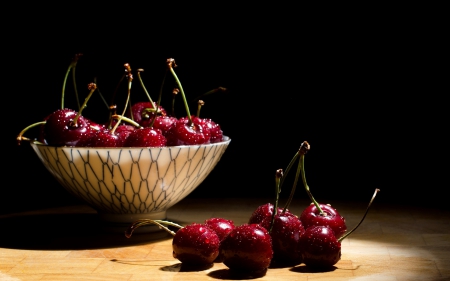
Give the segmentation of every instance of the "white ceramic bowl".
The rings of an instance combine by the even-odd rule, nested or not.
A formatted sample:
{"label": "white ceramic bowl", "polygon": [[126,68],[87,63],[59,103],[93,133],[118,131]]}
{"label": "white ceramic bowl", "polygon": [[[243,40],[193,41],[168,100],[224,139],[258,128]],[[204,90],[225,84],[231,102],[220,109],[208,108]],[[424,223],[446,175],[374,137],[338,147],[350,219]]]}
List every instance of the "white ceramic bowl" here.
{"label": "white ceramic bowl", "polygon": [[227,136],[224,142],[201,145],[165,147],[159,148],[96,148],[74,147],[58,147],[42,145],[31,142],[31,146],[47,169],[68,192],[84,201],[96,210],[101,220],[110,223],[118,225],[129,224],[138,219],[166,219],[166,211],[193,191],[208,175],[214,169],[231,141]]}

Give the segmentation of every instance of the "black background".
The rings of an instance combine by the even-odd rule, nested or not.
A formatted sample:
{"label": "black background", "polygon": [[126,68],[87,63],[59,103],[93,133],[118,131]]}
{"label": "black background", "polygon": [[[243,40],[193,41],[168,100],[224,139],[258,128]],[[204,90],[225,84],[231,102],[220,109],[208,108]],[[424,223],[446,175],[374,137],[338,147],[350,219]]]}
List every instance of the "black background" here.
{"label": "black background", "polygon": [[[442,70],[449,67],[443,60],[440,18],[393,13],[369,14],[362,9],[357,16],[353,13],[328,16],[319,12],[293,11],[293,7],[225,11],[220,7],[142,7],[135,5],[115,7],[113,14],[110,7],[37,7],[40,13],[32,13],[33,7],[28,6],[26,12],[17,14],[5,29],[6,43],[3,58],[3,158],[0,214],[78,203],[49,174],[27,143],[18,146],[14,139],[20,131],[60,107],[62,82],[69,63],[76,53],[83,53],[76,69],[78,90],[83,97],[88,93],[86,85],[95,79],[104,96],[110,97],[124,72],[124,63],[129,63],[132,69],[144,68],[143,77],[148,89],[156,96],[161,83],[167,58],[174,58],[178,66],[175,70],[189,99],[220,86],[226,88],[228,92],[206,97],[201,116],[212,118],[233,141],[214,171],[189,197],[273,197],[275,170],[286,167],[303,141],[308,141],[312,147],[305,159],[307,180],[317,200],[350,200],[369,201],[375,188],[381,189],[377,201],[393,203],[442,206],[446,204],[444,176],[447,166],[445,139],[448,121],[445,101],[449,86],[439,87],[445,77]],[[100,119],[106,107],[94,96],[84,114]],[[137,79],[132,88],[137,98],[141,92]],[[282,196],[288,195],[292,179],[287,182]],[[300,183],[296,196],[307,196]],[[67,108],[74,104],[69,93],[66,99]]]}

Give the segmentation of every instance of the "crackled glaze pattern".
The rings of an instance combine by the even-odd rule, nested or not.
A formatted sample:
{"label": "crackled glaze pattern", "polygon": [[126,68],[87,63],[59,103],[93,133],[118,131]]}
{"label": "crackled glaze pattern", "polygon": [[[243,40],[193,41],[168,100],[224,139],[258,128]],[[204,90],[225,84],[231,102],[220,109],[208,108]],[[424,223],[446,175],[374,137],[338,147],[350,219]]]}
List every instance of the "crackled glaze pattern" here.
{"label": "crackled glaze pattern", "polygon": [[228,146],[230,139],[224,142],[204,145],[152,148],[94,148],[72,147],[54,147],[35,144],[31,144],[42,162],[64,188],[74,195],[83,200],[100,212],[108,214],[143,214],[157,212],[161,212],[165,215],[165,211],[192,192],[206,177],[217,164]]}

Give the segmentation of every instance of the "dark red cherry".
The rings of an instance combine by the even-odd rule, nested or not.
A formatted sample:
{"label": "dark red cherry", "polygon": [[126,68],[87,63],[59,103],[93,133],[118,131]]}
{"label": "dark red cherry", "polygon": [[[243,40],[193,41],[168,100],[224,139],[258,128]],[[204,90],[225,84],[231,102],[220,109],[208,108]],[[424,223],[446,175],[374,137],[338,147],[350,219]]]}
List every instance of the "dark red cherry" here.
{"label": "dark red cherry", "polygon": [[155,116],[162,114],[162,115],[166,115],[166,112],[164,108],[158,105],[158,109],[159,113],[150,110],[155,108],[154,107],[152,103],[148,101],[149,102],[138,102],[132,105],[131,109],[132,115],[132,119],[143,127],[147,127],[151,126],[152,121]]}
{"label": "dark red cherry", "polygon": [[166,146],[167,142],[166,138],[162,134],[162,133],[159,129],[155,129],[148,127],[144,127],[142,128],[138,128],[134,130],[130,133],[125,141],[123,146],[128,147],[162,147]]}
{"label": "dark red cherry", "polygon": [[48,116],[44,130],[44,137],[49,146],[77,146],[79,142],[83,142],[90,137],[92,132],[89,121],[81,115],[77,117],[77,112],[68,108],[64,109],[59,109]]}
{"label": "dark red cherry", "polygon": [[205,265],[212,264],[219,254],[219,247],[220,241],[218,236],[215,231],[214,231],[204,224],[193,223],[178,230],[174,236],[172,241],[173,257],[188,265]]}
{"label": "dark red cherry", "polygon": [[291,214],[279,213],[275,215],[272,227],[271,225],[272,217],[265,217],[260,224],[265,228],[269,230],[271,235],[274,254],[273,260],[281,264],[297,265],[301,263],[302,261],[301,253],[297,250],[300,237],[304,234],[305,230],[299,218]]}
{"label": "dark red cherry", "polygon": [[260,272],[264,272],[269,266],[273,257],[272,240],[270,235],[265,228],[258,224],[244,224],[235,227],[226,237],[221,243],[220,252],[223,257],[223,263],[229,268],[233,270],[251,272],[251,271]]}
{"label": "dark red cherry", "polygon": [[[235,227],[234,223],[232,220],[228,220],[223,218],[212,218],[205,220],[205,224],[208,226],[217,233],[218,236],[220,241],[222,242],[226,237]],[[219,255],[216,259],[215,262],[221,262],[223,261],[223,257],[220,253],[220,245],[219,250]]]}
{"label": "dark red cherry", "polygon": [[166,135],[169,130],[172,126],[177,120],[177,118],[172,116],[164,115],[160,115],[162,116],[157,116],[154,123],[153,124],[153,128],[161,130],[163,135]]}
{"label": "dark red cherry", "polygon": [[167,146],[191,145],[204,144],[209,143],[210,138],[210,134],[209,130],[199,123],[192,122],[192,125],[188,117],[184,117],[177,120],[172,126],[167,133]]}
{"label": "dark red cherry", "polygon": [[[250,224],[255,223],[259,224],[260,223],[266,218],[272,218],[273,211],[274,209],[274,205],[270,203],[266,203],[266,204],[258,206],[255,210],[251,215],[248,222]],[[286,210],[284,214],[289,215],[295,216],[288,210]],[[277,208],[277,212],[280,213],[284,210],[281,208]]]}
{"label": "dark red cherry", "polygon": [[223,141],[223,132],[221,129],[220,125],[216,123],[212,120],[208,118],[201,118],[194,116],[192,121],[201,124],[205,127],[210,131],[210,143],[215,143]]}
{"label": "dark red cherry", "polygon": [[328,225],[333,230],[336,237],[338,239],[347,231],[347,227],[345,222],[345,218],[340,215],[336,209],[331,206],[327,204],[318,204],[324,213],[322,215],[319,210],[315,204],[311,204],[305,208],[300,216],[300,219],[305,229],[311,226],[316,225]]}
{"label": "dark red cherry", "polygon": [[340,260],[341,256],[341,244],[336,237],[333,230],[329,226],[323,225],[314,225],[307,228],[304,234],[299,238],[298,249],[302,256],[302,260],[308,267],[324,269],[330,268]]}

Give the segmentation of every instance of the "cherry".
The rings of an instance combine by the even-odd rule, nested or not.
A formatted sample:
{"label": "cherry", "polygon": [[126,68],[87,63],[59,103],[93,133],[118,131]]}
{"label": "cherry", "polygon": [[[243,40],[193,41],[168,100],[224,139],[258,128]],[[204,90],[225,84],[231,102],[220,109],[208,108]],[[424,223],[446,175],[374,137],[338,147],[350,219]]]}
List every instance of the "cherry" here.
{"label": "cherry", "polygon": [[301,253],[303,263],[312,268],[325,269],[332,267],[341,259],[341,241],[347,237],[356,230],[363,221],[364,220],[375,197],[380,190],[376,189],[362,219],[351,231],[347,232],[341,237],[337,238],[333,229],[328,225],[313,225],[307,228],[306,229],[304,234],[299,239],[297,251]]}
{"label": "cherry", "polygon": [[[272,203],[267,203],[257,207],[253,213],[251,215],[248,222],[250,224],[255,223],[259,224],[265,219],[271,219],[273,214],[274,206]],[[285,210],[285,215],[290,216],[296,216],[289,211],[289,210]],[[277,208],[277,213],[281,213],[283,212],[283,208]]]}
{"label": "cherry", "polygon": [[153,124],[153,128],[161,130],[162,134],[166,136],[168,131],[177,120],[177,118],[172,116],[165,115],[161,115],[156,117],[154,122]]}
{"label": "cherry", "polygon": [[272,238],[272,242],[274,254],[273,260],[279,263],[284,264],[296,265],[302,262],[302,258],[301,253],[297,250],[300,237],[305,233],[305,229],[302,223],[298,217],[287,213],[277,213],[274,218],[272,223],[272,217],[265,217],[260,224],[267,229],[270,229],[270,234]]}
{"label": "cherry", "polygon": [[80,141],[82,142],[90,138],[92,132],[89,121],[84,117],[79,115],[76,111],[67,108],[57,110],[51,114],[46,121],[44,131],[44,137],[48,145],[55,146],[77,146]]}
{"label": "cherry", "polygon": [[166,115],[165,109],[159,105],[157,111],[155,111],[155,108],[151,102],[137,102],[131,106],[132,118],[133,120],[143,127],[149,127],[152,123],[154,118],[159,114]]}
{"label": "cherry", "polygon": [[173,250],[173,257],[188,265],[205,265],[212,264],[219,254],[219,247],[220,241],[216,232],[204,224],[192,223],[178,230],[173,238],[172,244]]}
{"label": "cherry", "polygon": [[167,145],[167,140],[159,129],[154,129],[150,127],[146,127],[144,128],[140,128],[136,129],[129,133],[128,137],[125,141],[123,146],[130,147],[163,147]]}
{"label": "cherry", "polygon": [[327,204],[319,204],[322,211],[322,214],[315,204],[311,204],[303,210],[300,216],[300,220],[301,220],[305,228],[315,225],[328,225],[334,232],[336,238],[340,238],[347,230],[345,219],[344,217],[340,215],[336,209]]}
{"label": "cherry", "polygon": [[298,243],[298,247],[300,250],[303,261],[307,266],[315,268],[327,268],[336,264],[341,259],[341,244],[336,237],[333,230],[327,225],[314,225],[307,228],[304,233],[300,238]]}
{"label": "cherry", "polygon": [[[215,261],[219,254],[220,239],[217,233],[206,224],[194,223],[184,226],[184,227],[175,223],[167,221],[159,220],[142,219],[134,222],[126,229],[125,234],[126,238],[130,238],[133,232],[139,227],[149,224],[155,224],[173,235],[172,246],[173,251],[172,256],[184,264],[191,266],[205,266],[210,265]],[[168,226],[173,226],[179,229],[175,232],[169,229]]]}
{"label": "cherry", "polygon": [[167,145],[171,146],[190,145],[202,144],[209,143],[210,135],[209,130],[205,128],[202,124],[198,123],[191,122],[189,118],[183,117],[174,122],[168,131],[166,135],[167,139]]}
{"label": "cherry", "polygon": [[258,224],[244,224],[235,227],[226,237],[221,244],[220,253],[223,257],[223,263],[232,270],[251,272],[262,272],[266,271],[270,264],[273,257],[272,239],[269,233],[265,228]]}
{"label": "cherry", "polygon": [[[211,218],[206,220],[205,219],[205,224],[210,227],[210,228],[216,232],[219,238],[220,242],[222,242],[226,237],[235,227],[234,223],[232,220],[228,220],[223,218]],[[223,261],[223,257],[220,253],[220,248],[222,244],[220,244],[219,249],[219,254],[215,261],[216,262],[221,262]]]}

